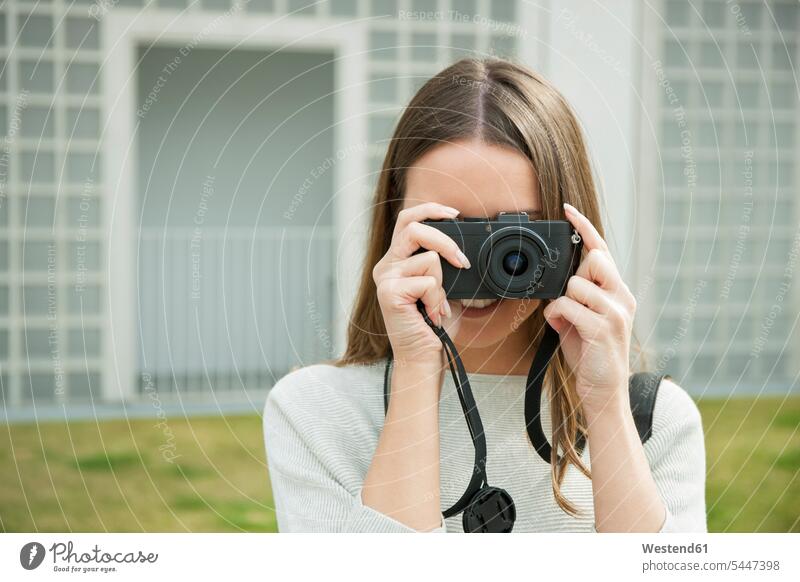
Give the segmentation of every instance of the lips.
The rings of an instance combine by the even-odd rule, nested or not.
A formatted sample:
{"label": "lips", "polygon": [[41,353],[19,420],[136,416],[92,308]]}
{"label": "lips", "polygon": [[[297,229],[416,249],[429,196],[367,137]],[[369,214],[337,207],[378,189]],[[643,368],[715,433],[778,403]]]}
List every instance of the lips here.
{"label": "lips", "polygon": [[497,299],[462,299],[455,301],[462,306],[461,316],[473,318],[483,317],[488,315],[495,311],[501,302]]}

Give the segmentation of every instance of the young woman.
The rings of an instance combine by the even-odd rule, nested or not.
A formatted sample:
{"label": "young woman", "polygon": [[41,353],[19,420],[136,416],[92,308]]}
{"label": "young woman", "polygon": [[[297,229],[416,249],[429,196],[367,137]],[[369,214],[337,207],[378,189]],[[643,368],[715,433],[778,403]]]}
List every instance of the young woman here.
{"label": "young woman", "polygon": [[[705,456],[700,414],[690,397],[669,379],[662,380],[654,406],[652,436],[643,446],[632,418],[628,392],[630,335],[637,302],[623,281],[603,237],[598,198],[579,124],[564,98],[538,74],[509,61],[464,59],[427,81],[404,111],[390,143],[376,191],[366,262],[349,328],[346,352],[334,365],[312,365],[288,374],[270,391],[263,417],[270,476],[280,531],[463,532],[461,515],[444,519],[441,512],[461,497],[473,472],[474,450],[441,344],[415,305],[421,299],[430,318],[448,332],[463,360],[485,430],[491,484],[509,491],[517,510],[514,531],[705,531]],[[441,258],[459,269],[473,268],[453,240],[421,221],[457,217],[493,218],[500,212],[527,212],[531,219],[569,220],[584,241],[584,254],[562,297],[549,301],[507,299],[462,301],[448,300],[442,287]],[[551,465],[541,459],[527,437],[523,407],[526,376],[546,322],[558,332],[560,345],[548,369],[542,406],[543,430],[562,460]],[[384,416],[383,373],[390,346],[393,354],[388,412]],[[582,433],[587,447],[575,446]]]}

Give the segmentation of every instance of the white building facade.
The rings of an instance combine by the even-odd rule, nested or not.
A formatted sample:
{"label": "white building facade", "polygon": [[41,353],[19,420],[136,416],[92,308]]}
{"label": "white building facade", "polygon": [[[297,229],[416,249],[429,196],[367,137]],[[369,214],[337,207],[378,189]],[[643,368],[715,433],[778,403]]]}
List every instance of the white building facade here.
{"label": "white building facade", "polygon": [[287,370],[340,353],[363,252],[372,186],[399,111],[425,79],[464,55],[509,55],[541,71],[565,93],[583,122],[603,194],[608,238],[621,269],[639,299],[637,335],[649,355],[649,367],[668,371],[693,394],[708,395],[796,391],[800,357],[797,328],[800,213],[798,209],[800,106],[797,77],[800,10],[796,1],[665,0],[648,6],[631,0],[600,3],[466,0],[309,1],[65,0],[7,0],[0,8],[0,131],[5,138],[0,163],[0,385],[6,419],[147,412],[154,401],[183,410],[260,410],[266,389]]}

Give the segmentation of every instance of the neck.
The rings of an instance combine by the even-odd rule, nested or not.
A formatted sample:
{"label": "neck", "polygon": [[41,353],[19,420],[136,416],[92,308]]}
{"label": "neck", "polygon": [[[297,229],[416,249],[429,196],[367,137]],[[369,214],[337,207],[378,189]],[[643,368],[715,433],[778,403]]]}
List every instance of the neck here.
{"label": "neck", "polygon": [[527,376],[537,347],[532,344],[527,329],[523,326],[496,344],[483,347],[464,347],[456,346],[467,373]]}

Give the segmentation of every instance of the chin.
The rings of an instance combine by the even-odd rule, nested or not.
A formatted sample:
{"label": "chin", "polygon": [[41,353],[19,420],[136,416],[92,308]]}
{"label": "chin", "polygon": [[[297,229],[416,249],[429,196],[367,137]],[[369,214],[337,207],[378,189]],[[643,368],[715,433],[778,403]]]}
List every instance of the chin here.
{"label": "chin", "polygon": [[453,314],[458,320],[458,331],[452,339],[457,348],[464,349],[489,347],[497,344],[516,332],[522,325],[536,310],[539,304],[538,300],[499,299],[494,301],[484,300],[474,300],[467,302],[451,299],[450,303]]}

